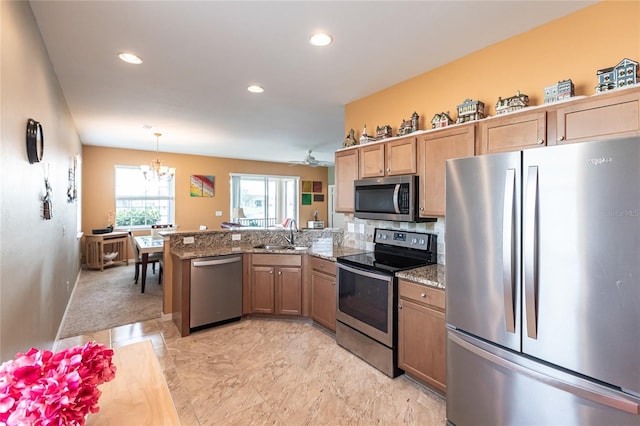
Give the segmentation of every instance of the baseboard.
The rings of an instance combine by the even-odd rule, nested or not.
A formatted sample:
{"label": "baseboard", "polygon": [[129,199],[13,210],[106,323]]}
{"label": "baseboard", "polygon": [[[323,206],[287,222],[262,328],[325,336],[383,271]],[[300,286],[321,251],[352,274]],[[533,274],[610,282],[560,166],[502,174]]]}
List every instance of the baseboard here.
{"label": "baseboard", "polygon": [[58,328],[53,345],[54,350],[56,344],[60,339],[60,335],[62,327],[65,322],[70,305],[79,281],[82,270],[81,267],[78,271],[74,285],[71,293],[67,302],[63,316],[58,326]]}
{"label": "baseboard", "polygon": [[162,313],[160,319],[163,321],[171,321],[173,318],[173,314],[171,313]]}

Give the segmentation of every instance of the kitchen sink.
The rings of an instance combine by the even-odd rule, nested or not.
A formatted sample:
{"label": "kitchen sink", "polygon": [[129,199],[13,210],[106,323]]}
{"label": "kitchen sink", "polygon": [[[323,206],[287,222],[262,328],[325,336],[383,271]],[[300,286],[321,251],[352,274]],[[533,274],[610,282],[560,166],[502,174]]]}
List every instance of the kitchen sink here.
{"label": "kitchen sink", "polygon": [[308,249],[308,247],[304,246],[281,245],[276,244],[261,244],[254,246],[255,249],[276,250],[296,250],[300,251]]}
{"label": "kitchen sink", "polygon": [[260,244],[253,247],[257,249],[276,250],[282,250],[287,249],[290,247],[287,245],[267,244]]}

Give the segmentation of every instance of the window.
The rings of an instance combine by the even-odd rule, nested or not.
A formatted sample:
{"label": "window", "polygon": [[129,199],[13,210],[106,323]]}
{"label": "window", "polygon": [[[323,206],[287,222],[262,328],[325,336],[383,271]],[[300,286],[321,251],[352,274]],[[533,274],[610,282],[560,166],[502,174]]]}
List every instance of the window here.
{"label": "window", "polygon": [[232,216],[235,208],[242,208],[245,217],[231,217],[231,221],[242,225],[263,228],[283,223],[287,217],[297,219],[298,215],[298,199],[299,177],[258,175],[236,174],[231,174],[231,208]]}
{"label": "window", "polygon": [[115,226],[128,228],[145,227],[159,223],[174,223],[175,205],[175,180],[165,181],[146,181],[139,167],[133,166],[121,166],[115,165],[115,193],[116,211]]}

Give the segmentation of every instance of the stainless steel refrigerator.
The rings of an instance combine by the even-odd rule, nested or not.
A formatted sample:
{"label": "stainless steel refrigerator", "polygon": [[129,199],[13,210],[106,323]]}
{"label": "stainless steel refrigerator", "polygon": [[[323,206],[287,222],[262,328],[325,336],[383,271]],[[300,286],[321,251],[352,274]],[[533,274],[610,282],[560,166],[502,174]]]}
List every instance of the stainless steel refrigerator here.
{"label": "stainless steel refrigerator", "polygon": [[447,422],[456,425],[640,425],[640,138],[591,142],[451,160],[446,165],[446,220]]}

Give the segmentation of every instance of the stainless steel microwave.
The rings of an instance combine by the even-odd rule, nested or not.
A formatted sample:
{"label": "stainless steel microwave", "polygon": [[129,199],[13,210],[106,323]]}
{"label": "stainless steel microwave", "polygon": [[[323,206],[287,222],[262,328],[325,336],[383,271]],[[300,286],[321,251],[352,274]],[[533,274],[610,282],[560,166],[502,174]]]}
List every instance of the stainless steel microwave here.
{"label": "stainless steel microwave", "polygon": [[412,175],[402,175],[389,177],[361,179],[354,182],[355,209],[354,214],[356,218],[407,222],[426,221],[431,221],[435,219],[420,218],[418,214],[418,176]]}

